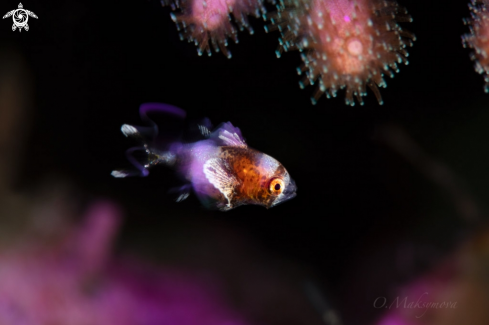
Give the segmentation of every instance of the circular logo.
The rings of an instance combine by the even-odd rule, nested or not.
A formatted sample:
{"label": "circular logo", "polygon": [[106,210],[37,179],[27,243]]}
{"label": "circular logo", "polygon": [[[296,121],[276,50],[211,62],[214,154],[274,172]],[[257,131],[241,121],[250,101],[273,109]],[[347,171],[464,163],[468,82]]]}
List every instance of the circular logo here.
{"label": "circular logo", "polygon": [[24,9],[22,3],[19,3],[18,8],[10,11],[6,14],[3,17],[3,19],[10,17],[12,17],[13,21],[12,29],[14,32],[17,28],[20,32],[24,28],[27,32],[29,29],[29,27],[27,23],[28,21],[29,16],[37,19],[38,17],[31,11]]}
{"label": "circular logo", "polygon": [[13,20],[16,26],[19,27],[23,27],[27,24],[28,18],[28,16],[25,10],[21,9],[17,9],[13,15]]}

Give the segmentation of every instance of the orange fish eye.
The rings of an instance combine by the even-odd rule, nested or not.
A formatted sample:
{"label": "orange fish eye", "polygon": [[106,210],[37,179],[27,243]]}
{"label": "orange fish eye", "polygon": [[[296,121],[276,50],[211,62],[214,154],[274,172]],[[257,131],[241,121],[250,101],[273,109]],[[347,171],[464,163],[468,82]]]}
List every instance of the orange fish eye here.
{"label": "orange fish eye", "polygon": [[269,185],[269,189],[270,193],[274,195],[278,195],[281,194],[284,189],[285,186],[284,181],[278,178],[273,178],[275,179],[272,179]]}

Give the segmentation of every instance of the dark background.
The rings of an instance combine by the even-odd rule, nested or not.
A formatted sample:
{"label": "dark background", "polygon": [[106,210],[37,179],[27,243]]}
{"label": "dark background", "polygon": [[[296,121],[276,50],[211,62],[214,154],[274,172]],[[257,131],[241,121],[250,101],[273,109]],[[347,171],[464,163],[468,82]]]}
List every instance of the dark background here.
{"label": "dark background", "polygon": [[[16,48],[28,64],[34,86],[32,125],[17,186],[27,188],[54,175],[66,177],[85,190],[89,197],[105,196],[120,202],[128,212],[122,243],[142,238],[150,254],[158,254],[160,231],[172,224],[194,227],[204,224],[226,225],[252,238],[265,250],[307,267],[347,322],[373,320],[381,312],[371,307],[375,297],[391,294],[396,286],[413,278],[447,255],[472,227],[455,212],[450,198],[435,184],[378,139],[379,128],[387,124],[395,124],[403,128],[424,150],[445,163],[462,178],[474,197],[483,203],[487,195],[489,151],[486,141],[489,135],[488,95],[483,92],[483,78],[474,71],[468,49],[462,48],[461,35],[469,31],[462,21],[469,13],[466,1],[401,1],[415,20],[402,26],[417,35],[417,40],[409,52],[409,63],[392,79],[386,78],[388,87],[380,90],[385,103],[381,107],[369,89],[364,106],[345,106],[343,91],[334,99],[321,98],[315,107],[309,103],[314,87],[299,90],[296,68],[301,62],[298,52],[285,53],[279,60],[275,55],[279,33],[264,33],[262,20],[250,18],[256,34],[239,33],[239,44],[229,46],[233,56],[230,60],[219,54],[199,57],[193,44],[180,41],[168,8],[162,8],[158,1],[23,1],[25,8],[37,14],[39,19],[29,19],[30,31],[11,32],[11,20],[1,22],[1,47]],[[296,199],[269,210],[256,206],[244,206],[226,213],[204,210],[194,196],[179,205],[166,192],[178,183],[170,171],[154,170],[148,178],[111,179],[110,170],[126,165],[124,152],[130,145],[120,132],[121,123],[140,124],[138,106],[145,102],[164,102],[183,108],[191,119],[207,117],[216,125],[223,121],[230,121],[241,129],[249,145],[278,159],[287,168],[299,187]],[[418,252],[410,270],[399,268],[396,255],[406,245]],[[18,1],[7,0],[0,5],[2,13],[18,7]]]}

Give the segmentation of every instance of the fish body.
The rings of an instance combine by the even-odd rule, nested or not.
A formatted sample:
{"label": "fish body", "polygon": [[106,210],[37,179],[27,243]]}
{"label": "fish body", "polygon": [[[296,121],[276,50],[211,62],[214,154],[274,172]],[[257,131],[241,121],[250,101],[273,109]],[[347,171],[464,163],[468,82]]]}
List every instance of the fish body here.
{"label": "fish body", "polygon": [[[254,204],[269,208],[288,200],[296,196],[296,188],[295,184],[282,164],[269,155],[248,147],[238,128],[233,126],[229,121],[220,125],[212,133],[206,125],[199,125],[203,139],[189,143],[173,142],[164,151],[147,144],[143,147],[149,157],[147,163],[139,166],[141,175],[146,176],[150,167],[160,164],[171,166],[188,184],[181,189],[182,193],[179,198],[186,198],[191,188],[203,204],[209,207],[225,211],[232,209],[241,205]],[[123,124],[122,131],[126,136],[138,136],[140,128]],[[112,175],[116,177],[124,177],[130,175],[125,171],[113,171]]]}

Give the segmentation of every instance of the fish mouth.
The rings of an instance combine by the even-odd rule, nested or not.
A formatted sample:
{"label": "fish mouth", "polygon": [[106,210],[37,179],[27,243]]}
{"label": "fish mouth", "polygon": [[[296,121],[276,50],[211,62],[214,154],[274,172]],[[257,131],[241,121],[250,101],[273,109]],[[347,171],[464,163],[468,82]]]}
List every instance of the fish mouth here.
{"label": "fish mouth", "polygon": [[286,198],[283,200],[289,200],[296,197],[297,195],[297,194],[295,191],[289,194],[287,194]]}
{"label": "fish mouth", "polygon": [[294,180],[290,179],[290,181],[288,185],[283,193],[284,196],[288,199],[294,198],[296,195],[297,188]]}

